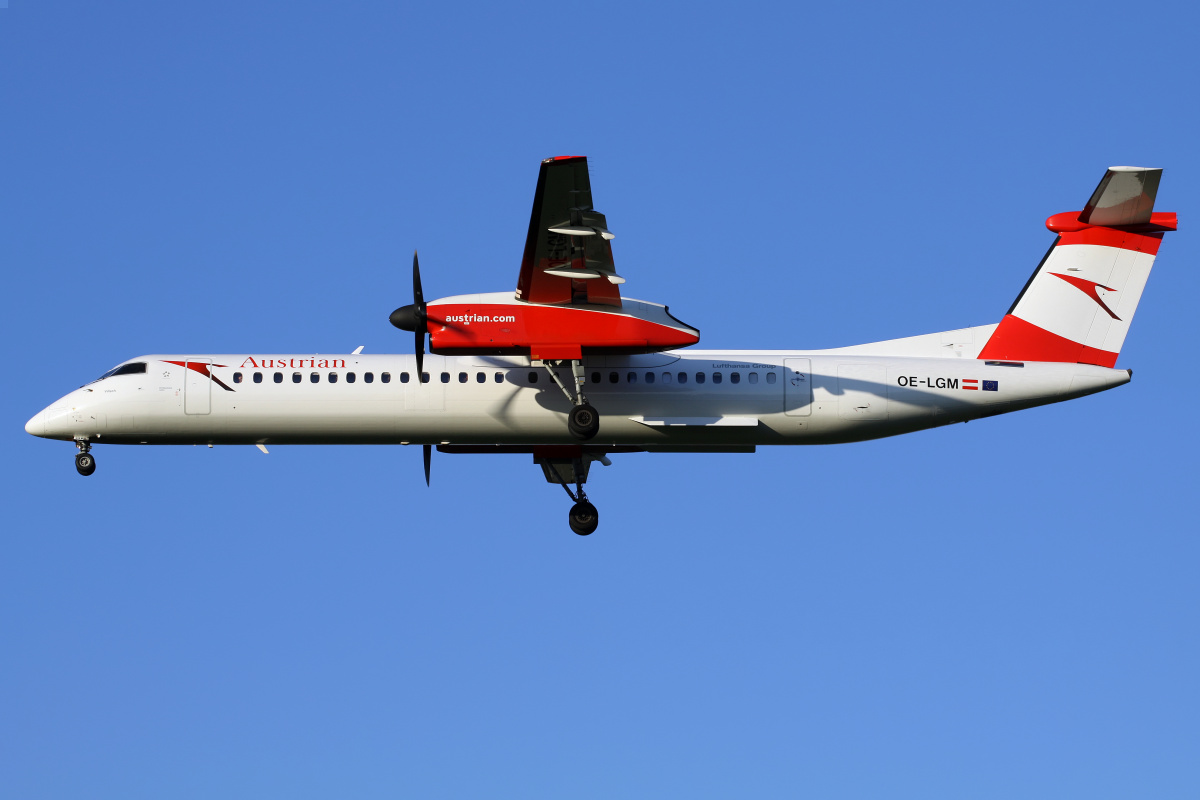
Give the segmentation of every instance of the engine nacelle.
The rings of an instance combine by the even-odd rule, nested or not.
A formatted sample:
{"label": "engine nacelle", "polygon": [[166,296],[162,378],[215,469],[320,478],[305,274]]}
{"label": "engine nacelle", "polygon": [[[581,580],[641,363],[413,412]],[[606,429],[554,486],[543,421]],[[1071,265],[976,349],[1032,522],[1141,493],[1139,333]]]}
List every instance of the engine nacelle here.
{"label": "engine nacelle", "polygon": [[497,355],[508,354],[525,354],[537,360],[581,359],[585,353],[628,354],[654,352],[690,346],[699,342],[699,331],[671,316],[665,306],[623,297],[621,306],[597,305],[549,305],[524,302],[504,292],[450,297],[430,302],[426,310],[431,352],[444,355],[459,354]]}

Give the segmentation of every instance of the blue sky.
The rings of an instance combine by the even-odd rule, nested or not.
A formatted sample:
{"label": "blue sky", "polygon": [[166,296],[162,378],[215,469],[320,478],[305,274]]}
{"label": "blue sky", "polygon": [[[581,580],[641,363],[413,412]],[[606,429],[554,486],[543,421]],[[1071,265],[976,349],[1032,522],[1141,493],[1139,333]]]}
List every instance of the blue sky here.
{"label": "blue sky", "polygon": [[[1194,797],[1200,788],[1200,668],[1194,354],[1197,153],[1195,10],[1167,2],[1143,18],[1127,4],[1045,6],[712,4],[488,5],[66,3],[14,0],[0,11],[0,255],[5,271],[2,324],[12,361],[1,399],[5,525],[0,556],[0,783],[12,797],[978,797]],[[734,456],[621,456],[588,483],[603,518],[598,534],[583,540],[566,530],[567,499],[524,457],[435,456],[432,488],[422,485],[420,450],[396,447],[97,448],[98,474],[76,476],[70,445],[30,438],[21,427],[37,409],[124,359],[151,352],[408,352],[411,338],[387,325],[388,313],[409,300],[409,255],[419,247],[427,297],[514,287],[540,158],[588,154],[597,208],[607,214],[626,295],[667,304],[713,348],[825,348],[999,321],[1050,242],[1045,217],[1081,207],[1108,164],[1164,167],[1158,210],[1179,212],[1182,230],[1167,237],[1117,366],[1136,369],[1131,385],[1079,401],[885,441]]]}

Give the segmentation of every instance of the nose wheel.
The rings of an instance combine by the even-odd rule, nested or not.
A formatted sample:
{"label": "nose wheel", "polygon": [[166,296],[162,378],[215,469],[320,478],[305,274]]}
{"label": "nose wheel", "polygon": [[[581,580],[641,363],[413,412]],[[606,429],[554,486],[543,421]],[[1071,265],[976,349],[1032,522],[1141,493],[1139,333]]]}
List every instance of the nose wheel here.
{"label": "nose wheel", "polygon": [[583,536],[590,535],[598,528],[598,512],[595,506],[587,500],[585,495],[583,495],[572,507],[569,514],[569,526],[574,533]]}
{"label": "nose wheel", "polygon": [[[569,515],[569,526],[574,533],[581,536],[588,536],[598,528],[598,510],[588,499],[583,487],[587,474],[587,460],[578,458],[569,460],[545,459],[538,459],[548,480],[560,484],[573,502]],[[576,488],[573,493],[567,482],[574,482]]]}
{"label": "nose wheel", "polygon": [[96,466],[95,458],[90,453],[90,445],[87,441],[82,441],[77,443],[79,451],[75,458],[75,464],[77,472],[83,476],[90,476],[95,472]]}

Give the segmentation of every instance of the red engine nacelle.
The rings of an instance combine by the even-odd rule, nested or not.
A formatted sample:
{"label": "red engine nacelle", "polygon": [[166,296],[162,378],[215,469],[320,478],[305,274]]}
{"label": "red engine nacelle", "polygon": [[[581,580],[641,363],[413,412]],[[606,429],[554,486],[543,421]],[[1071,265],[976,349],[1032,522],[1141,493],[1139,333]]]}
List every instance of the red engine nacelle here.
{"label": "red engine nacelle", "polygon": [[427,304],[427,315],[431,352],[439,354],[520,354],[543,360],[578,359],[585,353],[647,353],[689,346],[699,342],[699,331],[672,317],[665,306],[624,298],[622,306],[574,305],[543,305],[523,302],[506,293],[447,297]]}

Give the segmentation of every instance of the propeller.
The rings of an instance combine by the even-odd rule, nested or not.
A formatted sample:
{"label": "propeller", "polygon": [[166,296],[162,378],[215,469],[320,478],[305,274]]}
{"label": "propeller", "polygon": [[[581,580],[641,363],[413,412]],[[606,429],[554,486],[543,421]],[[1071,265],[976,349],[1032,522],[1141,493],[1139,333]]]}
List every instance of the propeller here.
{"label": "propeller", "polygon": [[[411,331],[415,334],[414,349],[418,384],[423,382],[423,358],[425,351],[425,337],[428,333],[428,321],[426,304],[424,300],[419,268],[418,254],[414,250],[413,265],[413,303],[396,309],[391,313],[389,320],[392,325],[401,330]],[[426,486],[430,485],[432,446],[427,444],[422,446],[424,471]]]}
{"label": "propeller", "polygon": [[[415,345],[416,365],[418,382],[422,382],[423,374],[423,358],[425,351],[425,337],[428,332],[428,322],[426,305],[423,296],[417,252],[414,250],[413,267],[413,303],[394,310],[389,318],[392,325],[400,329],[415,332]],[[428,484],[429,462],[429,451],[427,446],[426,451],[426,475]]]}

